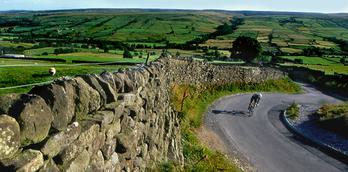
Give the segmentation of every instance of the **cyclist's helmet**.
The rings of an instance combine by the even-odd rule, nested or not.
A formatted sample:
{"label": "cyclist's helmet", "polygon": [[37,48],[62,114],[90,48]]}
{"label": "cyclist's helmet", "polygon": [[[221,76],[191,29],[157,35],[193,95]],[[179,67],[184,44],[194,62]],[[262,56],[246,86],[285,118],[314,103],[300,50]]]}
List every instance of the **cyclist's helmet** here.
{"label": "cyclist's helmet", "polygon": [[261,98],[262,98],[262,94],[260,93],[256,94]]}

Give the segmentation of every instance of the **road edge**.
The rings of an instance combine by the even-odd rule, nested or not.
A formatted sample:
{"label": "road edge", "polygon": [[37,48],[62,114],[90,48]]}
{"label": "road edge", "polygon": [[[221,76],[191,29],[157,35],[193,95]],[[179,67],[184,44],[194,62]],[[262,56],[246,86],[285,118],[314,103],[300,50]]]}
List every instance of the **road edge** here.
{"label": "road edge", "polygon": [[283,110],[281,114],[281,120],[282,122],[289,131],[298,136],[305,141],[309,142],[311,144],[320,150],[329,155],[340,161],[344,162],[344,163],[348,164],[348,154],[346,154],[346,153],[336,149],[335,148],[324,143],[316,139],[314,139],[308,136],[300,131],[292,125],[290,123],[288,119],[285,114],[286,114],[286,110]]}

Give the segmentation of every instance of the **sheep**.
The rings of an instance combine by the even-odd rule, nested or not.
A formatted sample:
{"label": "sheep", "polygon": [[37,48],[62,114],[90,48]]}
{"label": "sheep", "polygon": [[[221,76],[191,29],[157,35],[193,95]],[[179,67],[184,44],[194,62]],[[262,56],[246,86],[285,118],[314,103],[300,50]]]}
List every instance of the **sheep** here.
{"label": "sheep", "polygon": [[53,67],[49,69],[49,74],[53,76],[56,74],[56,69]]}

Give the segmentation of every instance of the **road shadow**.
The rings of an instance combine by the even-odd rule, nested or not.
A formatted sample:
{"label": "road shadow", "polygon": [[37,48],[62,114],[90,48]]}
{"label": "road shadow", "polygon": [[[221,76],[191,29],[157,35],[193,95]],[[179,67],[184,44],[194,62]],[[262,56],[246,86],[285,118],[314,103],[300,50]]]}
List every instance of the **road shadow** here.
{"label": "road shadow", "polygon": [[216,109],[212,110],[212,113],[217,114],[224,114],[236,116],[243,117],[250,117],[249,113],[246,111],[235,110],[231,111],[223,110],[214,110]]}

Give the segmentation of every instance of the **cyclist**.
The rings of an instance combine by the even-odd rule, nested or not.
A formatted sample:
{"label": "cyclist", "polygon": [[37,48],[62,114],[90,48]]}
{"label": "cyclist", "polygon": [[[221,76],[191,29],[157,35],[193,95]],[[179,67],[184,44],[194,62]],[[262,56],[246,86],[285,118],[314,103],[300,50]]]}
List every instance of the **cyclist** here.
{"label": "cyclist", "polygon": [[257,94],[253,94],[250,101],[249,106],[250,107],[253,103],[255,108],[257,105],[258,107],[261,97],[262,99],[262,94],[260,93],[255,93]]}

